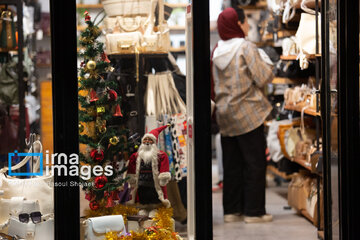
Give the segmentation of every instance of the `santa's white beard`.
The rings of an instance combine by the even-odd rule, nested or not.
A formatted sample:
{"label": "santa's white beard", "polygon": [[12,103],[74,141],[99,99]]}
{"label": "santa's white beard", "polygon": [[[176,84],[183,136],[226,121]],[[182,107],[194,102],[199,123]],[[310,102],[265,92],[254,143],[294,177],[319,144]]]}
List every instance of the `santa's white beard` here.
{"label": "santa's white beard", "polygon": [[158,159],[158,157],[159,149],[158,149],[156,144],[151,144],[147,145],[145,144],[141,144],[138,151],[139,157],[146,163],[152,162],[153,161],[157,161]]}

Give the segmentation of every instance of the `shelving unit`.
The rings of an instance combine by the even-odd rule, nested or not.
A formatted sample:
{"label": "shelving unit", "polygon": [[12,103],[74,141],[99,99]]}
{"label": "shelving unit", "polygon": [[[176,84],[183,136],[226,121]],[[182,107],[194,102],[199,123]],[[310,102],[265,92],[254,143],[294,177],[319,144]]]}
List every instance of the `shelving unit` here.
{"label": "shelving unit", "polygon": [[280,77],[276,77],[272,80],[272,84],[290,84],[292,85],[305,83],[309,80],[306,78],[288,78]]}
{"label": "shelving unit", "polygon": [[[288,110],[300,112],[302,111],[303,106],[297,105],[293,106],[287,105],[284,107],[287,111]],[[309,108],[308,108],[304,110],[304,113],[308,115],[314,116],[318,116],[318,117],[320,116],[320,112],[316,112],[316,110]]]}

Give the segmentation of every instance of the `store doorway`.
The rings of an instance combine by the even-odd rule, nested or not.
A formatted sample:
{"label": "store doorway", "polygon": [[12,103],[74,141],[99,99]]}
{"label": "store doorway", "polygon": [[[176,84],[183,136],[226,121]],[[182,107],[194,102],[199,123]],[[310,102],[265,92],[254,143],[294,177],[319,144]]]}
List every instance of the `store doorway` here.
{"label": "store doorway", "polygon": [[[228,103],[228,109],[242,111],[228,114],[228,119],[235,119],[239,123],[228,130],[231,120],[227,124],[219,117],[213,117],[212,125],[213,215],[214,239],[233,238],[240,235],[247,239],[258,238],[270,235],[279,239],[288,239],[289,234],[294,239],[312,239],[323,238],[324,219],[323,214],[323,186],[321,161],[322,157],[322,135],[320,109],[320,97],[316,92],[321,90],[321,59],[319,55],[321,43],[320,5],[313,4],[305,7],[291,6],[285,9],[264,1],[250,1],[246,2],[234,1],[210,1],[210,40],[213,62],[212,70],[217,114],[226,114],[225,105],[221,105],[221,100]],[[229,20],[232,12],[223,10],[230,7],[243,9],[248,26],[239,24],[245,29],[245,44],[249,44],[249,48],[260,49],[269,57],[270,73],[271,79],[266,79],[262,85],[260,81],[266,73],[267,66],[261,64],[265,59],[261,58],[253,71],[247,60],[248,50],[239,50],[239,64],[244,64],[238,69],[232,67],[234,76],[242,67],[247,69],[237,78],[247,82],[247,75],[256,78],[247,90],[236,98],[225,101],[227,94],[230,98],[241,93],[243,85],[234,82],[226,93],[226,85],[222,85],[221,80],[233,81],[224,72],[226,68],[220,66],[218,61],[220,52],[212,49],[220,47],[224,56],[222,62],[226,60],[226,50],[223,46],[232,38],[242,38],[241,34],[232,33]],[[257,184],[266,178],[263,189],[253,196],[253,203],[263,198],[262,190],[265,194],[265,210],[257,215],[249,210],[249,199],[245,194],[251,195],[251,190],[247,190],[248,177],[244,177],[251,168],[251,162],[256,160],[257,151],[263,151],[262,158],[266,169],[257,179]],[[296,57],[300,55],[294,43],[301,41],[301,36],[308,33],[313,37],[312,49],[307,49],[306,65]],[[264,89],[259,90],[264,100],[260,101],[256,111],[246,109],[246,100],[253,89],[259,86]],[[251,154],[251,147],[245,147],[246,141],[250,142],[257,126],[262,125],[261,130],[266,140]],[[266,112],[263,102],[269,102],[272,112],[267,112],[260,122],[254,116],[261,116],[262,111]],[[304,22],[306,16],[312,16],[308,28],[304,30]],[[292,131],[303,132],[299,137],[292,138]],[[242,21],[241,11],[235,11],[237,20]],[[238,167],[237,177],[231,178],[231,172]],[[242,169],[235,164],[235,155],[242,164]],[[297,91],[302,92],[304,97],[295,97]],[[238,108],[231,106],[232,102],[238,102]],[[257,53],[251,56],[252,60],[261,55]],[[246,215],[262,216],[249,219]],[[310,8],[314,15],[306,15]],[[258,170],[262,168],[260,163],[254,168]],[[230,190],[229,184],[238,188]],[[237,196],[242,192],[241,188],[245,189],[243,195]],[[250,127],[251,123],[259,125]],[[308,146],[303,145],[305,139]],[[314,13],[319,16],[317,21]],[[254,176],[256,171],[249,173]],[[264,75],[258,76],[259,71]],[[304,149],[299,150],[300,144]],[[218,17],[221,12],[226,13]],[[291,16],[285,14],[293,12]],[[230,148],[230,143],[235,146]],[[242,174],[243,169],[248,169]]]}

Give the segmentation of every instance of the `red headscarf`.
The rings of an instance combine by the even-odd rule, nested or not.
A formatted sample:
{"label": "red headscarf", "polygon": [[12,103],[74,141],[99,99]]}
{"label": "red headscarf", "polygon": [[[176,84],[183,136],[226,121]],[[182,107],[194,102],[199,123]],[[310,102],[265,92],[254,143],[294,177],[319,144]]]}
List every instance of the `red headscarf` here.
{"label": "red headscarf", "polygon": [[241,28],[238,24],[238,15],[235,9],[233,8],[226,8],[219,16],[217,22],[217,26],[219,35],[222,40],[228,40],[234,38],[243,38],[246,36],[245,35]]}

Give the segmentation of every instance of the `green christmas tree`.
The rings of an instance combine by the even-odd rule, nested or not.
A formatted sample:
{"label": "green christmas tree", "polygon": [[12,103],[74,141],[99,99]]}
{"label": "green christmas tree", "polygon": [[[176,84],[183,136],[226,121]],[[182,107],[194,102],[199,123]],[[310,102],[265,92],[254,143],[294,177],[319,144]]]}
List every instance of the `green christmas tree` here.
{"label": "green christmas tree", "polygon": [[[123,115],[121,111],[121,97],[116,91],[119,87],[117,81],[106,78],[107,74],[113,71],[108,58],[103,49],[104,45],[96,39],[101,35],[101,31],[93,21],[87,12],[85,12],[85,23],[88,25],[79,38],[80,50],[79,57],[83,60],[80,65],[78,81],[79,81],[79,122],[80,160],[81,166],[91,166],[91,178],[87,180],[83,180],[83,188],[86,193],[86,199],[90,201],[90,209],[95,210],[113,207],[119,200],[118,196],[121,191],[126,180],[123,177],[126,168],[120,165],[127,160],[129,153],[129,146],[127,139],[129,132],[124,126],[124,122]],[[94,174],[94,168],[99,168],[100,165],[104,171],[103,175],[98,176]],[[113,175],[107,176],[105,173],[112,167]]]}

